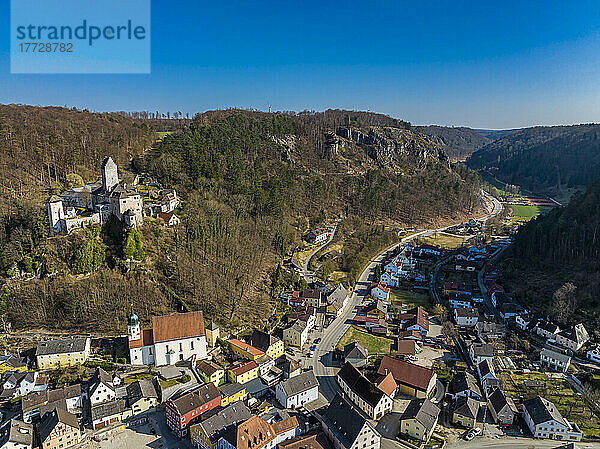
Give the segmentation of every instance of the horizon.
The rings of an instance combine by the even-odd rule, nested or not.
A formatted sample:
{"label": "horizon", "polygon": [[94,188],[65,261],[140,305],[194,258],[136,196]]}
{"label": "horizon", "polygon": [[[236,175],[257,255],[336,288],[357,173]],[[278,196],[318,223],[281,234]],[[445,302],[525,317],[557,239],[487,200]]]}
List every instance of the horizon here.
{"label": "horizon", "polygon": [[[587,0],[573,5],[566,2],[491,3],[459,2],[451,5],[433,1],[408,6],[385,0],[368,5],[352,1],[341,9],[333,2],[282,5],[268,0],[260,4],[230,3],[236,14],[231,15],[224,5],[152,2],[151,74],[72,74],[68,75],[10,74],[10,40],[7,32],[0,37],[0,102],[5,103],[74,107],[96,111],[179,111],[192,114],[208,110],[232,108],[288,111],[337,109],[374,111],[414,123],[496,130],[599,122],[600,66],[596,56],[600,48],[600,3]],[[9,2],[4,1],[0,16],[0,25],[9,29]]]}

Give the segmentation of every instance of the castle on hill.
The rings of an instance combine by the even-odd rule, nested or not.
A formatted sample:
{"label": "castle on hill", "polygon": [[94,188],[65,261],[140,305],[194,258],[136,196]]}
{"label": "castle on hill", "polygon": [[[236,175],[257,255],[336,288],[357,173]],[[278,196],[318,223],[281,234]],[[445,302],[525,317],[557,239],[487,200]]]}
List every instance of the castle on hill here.
{"label": "castle on hill", "polygon": [[47,207],[51,234],[69,233],[74,229],[93,224],[101,224],[107,222],[113,215],[126,226],[137,227],[143,223],[144,216],[156,217],[163,213],[170,213],[178,206],[179,200],[174,189],[163,189],[158,191],[160,199],[155,204],[151,201],[145,203],[143,199],[149,197],[148,190],[140,192],[136,186],[129,186],[125,183],[119,181],[117,165],[110,157],[106,157],[101,164],[101,184],[89,184],[63,192],[60,196],[54,195],[47,200]]}

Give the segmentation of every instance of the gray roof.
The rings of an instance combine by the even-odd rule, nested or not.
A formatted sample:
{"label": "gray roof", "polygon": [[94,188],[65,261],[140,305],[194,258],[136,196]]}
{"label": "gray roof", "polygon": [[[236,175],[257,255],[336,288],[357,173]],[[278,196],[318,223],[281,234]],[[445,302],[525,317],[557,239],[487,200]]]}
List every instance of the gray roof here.
{"label": "gray roof", "polygon": [[236,382],[234,383],[230,383],[224,384],[218,387],[219,390],[224,397],[229,397],[243,390],[245,388],[240,383]]}
{"label": "gray roof", "polygon": [[340,283],[332,293],[330,293],[327,299],[328,304],[332,305],[337,308],[341,308],[345,299],[348,297],[348,292],[344,286]]}
{"label": "gray roof", "polygon": [[248,420],[252,415],[247,406],[241,401],[237,401],[222,409],[217,413],[200,423],[200,426],[211,441],[215,442],[218,436],[220,435],[230,427],[244,421]]}
{"label": "gray roof", "polygon": [[81,338],[70,338],[58,340],[52,340],[38,343],[36,352],[36,356],[43,355],[67,353],[77,352],[81,352],[85,350],[89,338],[83,337]]}
{"label": "gray roof", "polygon": [[537,425],[546,422],[552,419],[566,426],[565,420],[553,403],[539,396],[527,400],[523,402],[524,409],[526,409],[532,420]]}
{"label": "gray roof", "polygon": [[435,424],[440,412],[440,409],[428,399],[415,399],[410,402],[399,421],[410,419],[414,419],[416,420],[427,429],[431,429]]}
{"label": "gray roof", "polygon": [[477,401],[469,397],[464,397],[462,396],[457,399],[454,411],[454,413],[473,419],[477,418],[478,410],[479,412],[480,403]]}
{"label": "gray roof", "polygon": [[455,315],[458,317],[478,317],[479,315],[477,310],[473,308],[456,308],[455,311]]}
{"label": "gray roof", "polygon": [[338,394],[336,394],[335,398],[332,400],[322,416],[323,422],[329,430],[342,444],[346,448],[350,448],[357,439],[361,430],[364,426],[366,420],[349,402]]}
{"label": "gray roof", "polygon": [[60,422],[70,426],[79,430],[79,424],[76,416],[61,408],[57,408],[43,417],[39,426],[39,433],[41,441],[44,442],[48,437],[56,425]]}
{"label": "gray roof", "polygon": [[536,326],[544,331],[555,334],[554,333],[558,332],[559,328],[556,324],[550,322],[544,321],[539,321]]}
{"label": "gray roof", "polygon": [[126,409],[125,400],[121,399],[94,405],[91,408],[91,416],[93,421],[104,418],[114,416],[122,412]]}
{"label": "gray roof", "polygon": [[491,344],[487,343],[474,343],[472,346],[472,350],[475,357],[493,357],[493,347]]}
{"label": "gray roof", "polygon": [[33,441],[33,425],[16,419],[12,419],[10,423],[10,429],[9,434],[8,441],[11,442],[28,446],[28,447],[32,447]]}
{"label": "gray roof", "polygon": [[296,376],[290,378],[280,383],[281,386],[287,397],[295,396],[296,395],[309,390],[319,385],[313,371],[306,371]]}
{"label": "gray roof", "polygon": [[582,345],[589,340],[589,334],[581,322],[572,328],[561,331],[559,334],[570,340],[576,342],[578,345]]}
{"label": "gray roof", "polygon": [[298,319],[290,326],[288,326],[288,329],[291,328],[300,333],[304,332],[307,326],[307,322]]}
{"label": "gray roof", "polygon": [[126,388],[128,397],[130,404],[138,401],[143,398],[158,398],[158,394],[155,387],[152,379],[141,379],[130,384]]}
{"label": "gray roof", "polygon": [[455,374],[450,383],[450,391],[455,394],[461,392],[468,390],[473,392],[479,396],[481,396],[481,391],[474,376],[467,372],[459,372]]}
{"label": "gray roof", "polygon": [[364,401],[373,407],[377,406],[381,400],[386,394],[368,379],[350,362],[346,362],[342,368],[338,373],[338,377],[343,380],[351,391],[352,391]]}
{"label": "gray roof", "polygon": [[365,347],[354,341],[344,346],[344,357],[345,359],[349,358],[354,359],[366,359],[368,356],[368,351]]}
{"label": "gray roof", "polygon": [[496,388],[493,392],[488,398],[488,402],[489,406],[493,408],[497,415],[503,408],[509,405],[505,396],[501,388]]}
{"label": "gray roof", "polygon": [[552,358],[564,364],[570,363],[571,357],[567,355],[557,352],[547,348],[543,348],[540,354],[540,357],[544,356]]}

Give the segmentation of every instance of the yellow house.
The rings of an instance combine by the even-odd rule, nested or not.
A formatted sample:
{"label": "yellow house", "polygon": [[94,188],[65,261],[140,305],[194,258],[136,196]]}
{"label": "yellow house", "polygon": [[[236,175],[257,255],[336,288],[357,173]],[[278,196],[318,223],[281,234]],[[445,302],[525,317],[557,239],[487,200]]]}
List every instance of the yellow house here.
{"label": "yellow house", "polygon": [[258,377],[259,368],[256,362],[252,360],[248,361],[241,361],[231,366],[227,371],[227,376],[229,381],[233,383],[238,382],[236,383],[244,384],[249,381]]}
{"label": "yellow house", "polygon": [[0,374],[3,374],[8,371],[13,372],[26,372],[27,368],[26,364],[19,358],[13,355],[0,356]]}
{"label": "yellow house", "polygon": [[71,338],[59,340],[54,340],[42,342],[38,344],[36,352],[36,357],[38,369],[46,369],[69,366],[73,366],[82,364],[89,358],[90,350],[90,338],[85,337],[81,338]]}
{"label": "yellow house", "polygon": [[440,409],[428,399],[414,399],[409,404],[405,411],[400,418],[400,432],[408,435],[413,438],[426,442],[429,440],[437,424]]}
{"label": "yellow house", "polygon": [[453,417],[452,421],[456,424],[462,425],[467,428],[471,428],[475,427],[477,417],[480,406],[479,402],[469,397],[462,396],[457,399],[455,408],[453,413]]}
{"label": "yellow house", "polygon": [[212,361],[208,360],[204,360],[197,364],[197,370],[200,375],[205,382],[208,383],[212,382],[215,386],[219,386],[221,384],[225,381],[225,372],[224,368]]}
{"label": "yellow house", "polygon": [[265,353],[274,360],[284,354],[285,350],[283,341],[276,337],[271,334],[266,333],[258,330],[254,330],[251,339],[252,346]]}
{"label": "yellow house", "polygon": [[249,360],[255,360],[265,354],[264,352],[252,346],[237,339],[232,338],[226,341],[234,354],[239,358]]}
{"label": "yellow house", "polygon": [[236,401],[245,400],[247,396],[247,392],[245,387],[239,383],[228,383],[220,386],[219,390],[221,394],[221,406],[224,407]]}

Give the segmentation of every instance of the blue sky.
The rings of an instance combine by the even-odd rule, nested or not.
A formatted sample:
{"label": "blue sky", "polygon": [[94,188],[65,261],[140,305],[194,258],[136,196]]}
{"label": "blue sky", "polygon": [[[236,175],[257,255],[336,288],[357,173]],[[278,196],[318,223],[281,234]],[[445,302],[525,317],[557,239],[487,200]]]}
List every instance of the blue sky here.
{"label": "blue sky", "polygon": [[0,17],[0,103],[68,105],[93,110],[149,110],[195,112],[228,107],[285,110],[322,110],[330,107],[378,111],[419,124],[462,125],[485,128],[502,128],[569,123],[600,122],[600,1],[401,1],[243,1],[213,2],[152,0],[152,74],[139,75],[10,75],[9,1],[3,0]]}

